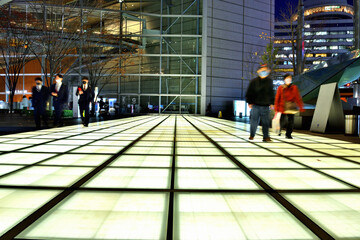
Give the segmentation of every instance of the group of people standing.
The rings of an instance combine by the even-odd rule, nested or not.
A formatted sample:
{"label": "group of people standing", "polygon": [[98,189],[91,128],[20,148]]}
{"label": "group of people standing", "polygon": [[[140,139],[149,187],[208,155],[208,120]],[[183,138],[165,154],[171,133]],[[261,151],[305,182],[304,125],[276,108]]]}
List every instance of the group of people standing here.
{"label": "group of people standing", "polygon": [[[270,68],[265,64],[260,66],[257,72],[258,76],[250,82],[246,95],[246,101],[251,109],[250,122],[250,135],[249,140],[253,140],[260,121],[260,119],[262,124],[263,140],[265,142],[272,142],[269,134],[270,120],[270,109],[274,109],[276,114],[281,114],[280,126],[284,124],[286,116],[288,121],[285,137],[292,140],[292,133],[294,125],[294,114],[298,111],[304,111],[303,104],[299,91],[296,85],[292,84],[292,75],[288,74],[284,75],[284,84],[279,86],[275,96],[273,82],[269,76],[271,72]],[[277,133],[280,137],[281,132]]]}
{"label": "group of people standing", "polygon": [[[47,115],[46,110],[47,103],[51,95],[53,99],[54,113],[54,126],[63,126],[64,122],[63,121],[62,114],[64,107],[68,102],[69,94],[68,87],[63,82],[63,77],[60,73],[55,76],[55,83],[50,86],[50,89],[43,85],[42,78],[38,77],[34,79],[36,84],[32,89],[32,102],[34,109],[34,115],[36,127],[39,128],[41,127],[41,117],[43,121],[46,128],[48,125],[48,119]],[[89,84],[89,79],[86,77],[82,77],[82,85],[78,87],[76,94],[79,98],[80,115],[84,126],[88,128],[89,120],[89,104],[93,101],[94,97],[94,93]]]}

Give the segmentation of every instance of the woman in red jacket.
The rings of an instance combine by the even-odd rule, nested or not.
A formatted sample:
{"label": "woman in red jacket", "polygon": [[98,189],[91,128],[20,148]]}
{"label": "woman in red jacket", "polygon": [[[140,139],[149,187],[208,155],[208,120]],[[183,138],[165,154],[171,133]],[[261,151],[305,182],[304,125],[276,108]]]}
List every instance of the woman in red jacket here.
{"label": "woman in red jacket", "polygon": [[[286,114],[288,121],[286,132],[286,138],[293,139],[291,135],[293,130],[294,124],[294,114],[298,111],[298,107],[302,113],[304,111],[302,99],[299,92],[297,86],[292,84],[292,75],[286,74],[284,77],[284,84],[278,87],[277,92],[275,99],[275,112],[281,112],[282,114],[281,118],[283,123]],[[279,136],[282,134],[280,132]]]}

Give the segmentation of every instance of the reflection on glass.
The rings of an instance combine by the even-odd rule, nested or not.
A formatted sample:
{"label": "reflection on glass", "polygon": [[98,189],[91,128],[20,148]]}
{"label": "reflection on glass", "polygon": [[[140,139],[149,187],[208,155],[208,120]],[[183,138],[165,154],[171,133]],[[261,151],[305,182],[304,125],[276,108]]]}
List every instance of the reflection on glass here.
{"label": "reflection on glass", "polygon": [[165,229],[167,222],[167,194],[161,193],[128,193],[84,192],[82,193],[76,193],[48,214],[41,218],[26,230],[19,235],[23,238],[33,238],[52,239],[56,238],[77,239],[165,239]]}
{"label": "reflection on glass", "polygon": [[24,148],[30,146],[32,145],[18,144],[12,144],[0,143],[0,151],[11,151],[16,150],[22,148]]}
{"label": "reflection on glass", "polygon": [[110,169],[106,169],[99,174],[91,180],[84,186],[89,187],[114,188],[169,188],[169,169],[142,169],[128,168],[124,168],[118,169],[112,168]]}
{"label": "reflection on glass", "polygon": [[46,161],[40,164],[49,165],[60,165],[67,166],[65,165],[80,166],[98,166],[111,157],[111,155],[103,155],[105,154],[100,155],[96,155],[76,154],[64,154]]}
{"label": "reflection on glass", "polygon": [[268,182],[273,188],[278,189],[350,189],[350,186],[344,184],[331,178],[311,170],[254,170],[255,173],[266,182]]}
{"label": "reflection on glass", "polygon": [[3,178],[0,178],[0,184],[12,186],[20,185],[23,186],[68,186],[76,181],[82,177],[92,169],[90,168],[85,168],[73,167],[75,168],[67,167],[52,167],[38,166],[34,166],[9,175]]}
{"label": "reflection on glass", "polygon": [[7,153],[9,154],[0,155],[0,163],[19,164],[33,164],[35,163],[54,156],[57,154],[39,153]]}
{"label": "reflection on glass", "polygon": [[304,166],[282,157],[253,157],[247,156],[245,157],[236,157],[236,159],[247,167],[250,168],[305,168]]}
{"label": "reflection on glass", "polygon": [[165,147],[131,147],[130,149],[125,152],[128,154],[157,154],[168,155],[172,154],[172,148],[168,147],[169,148]]}
{"label": "reflection on glass", "polygon": [[293,159],[301,163],[313,168],[355,168],[360,167],[360,165],[332,157],[294,157],[290,158]]}
{"label": "reflection on glass", "polygon": [[77,153],[97,153],[114,154],[119,152],[124,148],[119,146],[118,147],[104,146],[84,146],[72,151],[72,152]]}
{"label": "reflection on glass", "polygon": [[175,203],[176,207],[174,227],[175,239],[193,239],[195,235],[197,239],[262,239],[266,240],[271,239],[316,239],[316,237],[294,217],[265,194],[208,194],[190,193],[188,194],[176,194]]}
{"label": "reflection on glass", "polygon": [[14,165],[0,165],[0,176],[11,172],[21,168],[24,166]]}
{"label": "reflection on glass", "polygon": [[0,236],[7,231],[44,204],[56,195],[58,191],[29,190],[28,190],[0,189]]}
{"label": "reflection on glass", "polygon": [[53,152],[59,153],[66,152],[70,150],[78,147],[79,146],[65,145],[61,145],[43,144],[45,145],[41,145],[33,147],[27,148],[20,151],[27,152],[38,152],[51,153],[55,153]]}
{"label": "reflection on glass", "polygon": [[154,155],[150,156],[138,155],[139,156],[133,155],[123,155],[119,157],[110,165],[116,167],[123,166],[128,166],[149,167],[170,167],[171,165],[172,157],[170,156],[158,156]]}
{"label": "reflection on glass", "polygon": [[218,156],[203,157],[197,156],[177,156],[176,159],[177,167],[188,168],[188,167],[213,168],[237,168],[235,164],[230,160],[226,157]]}
{"label": "reflection on glass", "polygon": [[360,194],[356,193],[321,194],[285,194],[286,198],[327,232],[335,239],[360,239],[360,224],[359,226],[360,219]]}
{"label": "reflection on glass", "polygon": [[176,182],[177,188],[184,189],[260,189],[249,177],[239,170],[207,170],[203,169],[199,170],[195,169],[178,169],[176,176]]}

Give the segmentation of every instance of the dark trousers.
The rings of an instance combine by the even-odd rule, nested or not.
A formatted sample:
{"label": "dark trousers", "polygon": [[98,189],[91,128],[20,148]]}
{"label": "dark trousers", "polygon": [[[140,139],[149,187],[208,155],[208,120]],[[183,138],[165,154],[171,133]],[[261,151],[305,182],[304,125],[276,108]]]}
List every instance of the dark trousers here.
{"label": "dark trousers", "polygon": [[269,106],[264,106],[256,105],[254,104],[251,111],[250,124],[250,136],[253,137],[255,136],[257,128],[259,124],[259,123],[261,119],[262,126],[263,138],[269,138],[269,134],[270,118],[269,116],[270,112]]}
{"label": "dark trousers", "polygon": [[39,128],[41,127],[41,116],[45,126],[47,127],[48,123],[47,122],[47,114],[45,108],[41,108],[41,107],[39,108],[34,108],[34,115],[36,127]]}
{"label": "dark trousers", "polygon": [[89,104],[84,103],[86,104],[80,103],[82,104],[79,104],[81,118],[84,125],[88,125],[89,123]]}
{"label": "dark trousers", "polygon": [[57,104],[55,105],[54,106],[54,125],[58,125],[58,123],[61,127],[63,124],[62,113],[63,109],[63,105],[61,104]]}
{"label": "dark trousers", "polygon": [[[293,132],[294,124],[294,114],[282,114],[281,117],[280,124],[281,128],[285,126],[286,124],[286,136],[291,136],[292,132]],[[287,125],[286,122],[286,116],[287,118]]]}

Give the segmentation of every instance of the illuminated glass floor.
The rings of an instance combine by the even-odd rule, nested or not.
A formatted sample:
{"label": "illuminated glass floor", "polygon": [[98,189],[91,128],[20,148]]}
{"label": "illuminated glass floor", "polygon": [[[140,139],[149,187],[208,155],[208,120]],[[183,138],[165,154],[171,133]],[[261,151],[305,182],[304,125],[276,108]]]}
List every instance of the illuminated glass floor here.
{"label": "illuminated glass floor", "polygon": [[0,239],[228,239],[360,239],[360,145],[322,137],[294,133],[294,139],[290,140],[276,136],[273,143],[263,143],[260,130],[254,141],[249,141],[248,124],[211,118],[181,115],[161,116],[153,115],[96,123],[87,128],[72,126],[4,136],[0,136]]}

